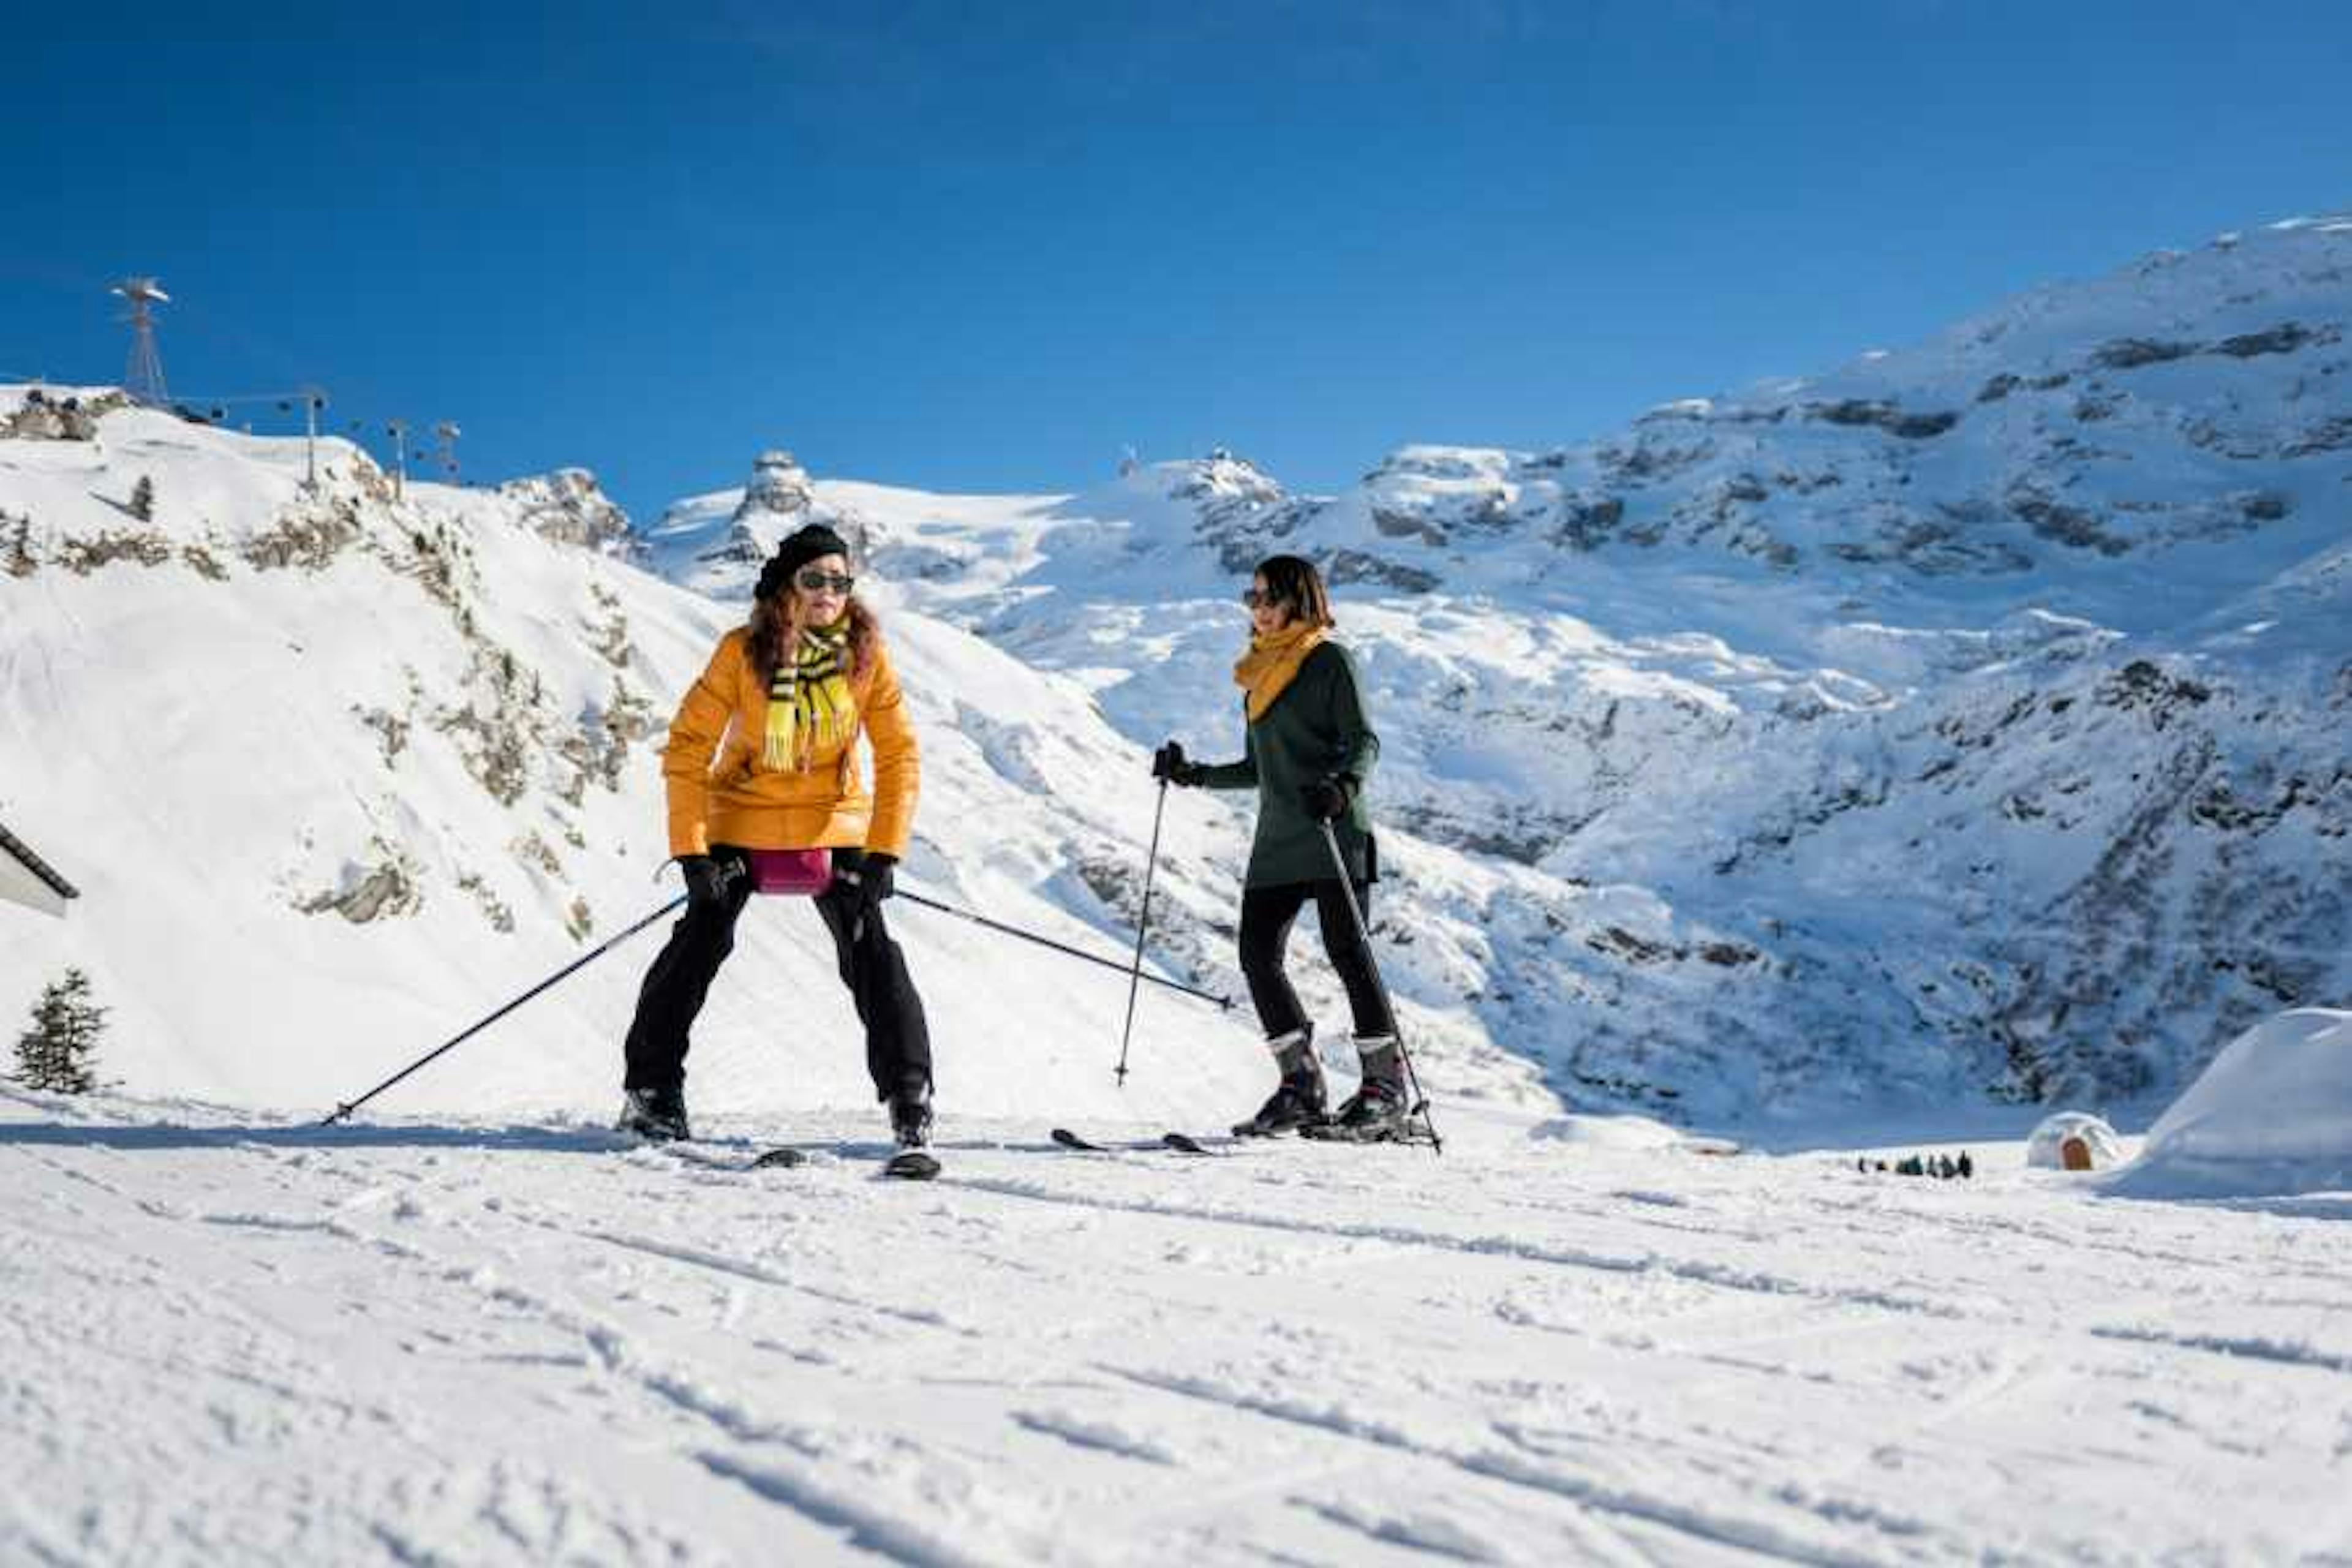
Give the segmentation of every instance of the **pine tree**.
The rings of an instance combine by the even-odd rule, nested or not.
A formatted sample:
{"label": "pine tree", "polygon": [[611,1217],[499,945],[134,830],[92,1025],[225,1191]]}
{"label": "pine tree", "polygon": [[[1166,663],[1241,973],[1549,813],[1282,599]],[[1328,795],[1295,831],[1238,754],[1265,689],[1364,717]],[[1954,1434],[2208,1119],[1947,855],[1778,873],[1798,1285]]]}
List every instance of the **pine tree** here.
{"label": "pine tree", "polygon": [[73,1094],[89,1093],[98,1086],[93,1061],[107,1010],[90,1002],[90,983],[85,972],[69,966],[62,979],[47,986],[31,1013],[35,1023],[16,1040],[17,1080],[37,1090]]}
{"label": "pine tree", "polygon": [[30,515],[10,520],[0,514],[0,571],[17,578],[29,577],[38,567],[32,552],[29,541]]}

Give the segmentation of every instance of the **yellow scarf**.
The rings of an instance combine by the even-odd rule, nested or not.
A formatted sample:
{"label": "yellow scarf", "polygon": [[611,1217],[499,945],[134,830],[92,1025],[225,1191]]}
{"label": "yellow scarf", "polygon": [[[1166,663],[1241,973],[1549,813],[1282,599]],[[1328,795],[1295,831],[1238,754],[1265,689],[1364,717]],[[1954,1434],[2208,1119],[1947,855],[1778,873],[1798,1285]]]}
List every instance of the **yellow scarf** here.
{"label": "yellow scarf", "polygon": [[781,663],[772,680],[765,721],[764,764],[772,768],[803,773],[810,767],[816,745],[847,740],[856,719],[856,702],[844,671],[849,625],[846,617],[832,627],[805,629],[793,658]]}
{"label": "yellow scarf", "polygon": [[1246,691],[1246,716],[1254,723],[1288,686],[1307,656],[1327,638],[1327,627],[1298,622],[1267,636],[1253,635],[1249,650],[1234,665],[1234,681]]}

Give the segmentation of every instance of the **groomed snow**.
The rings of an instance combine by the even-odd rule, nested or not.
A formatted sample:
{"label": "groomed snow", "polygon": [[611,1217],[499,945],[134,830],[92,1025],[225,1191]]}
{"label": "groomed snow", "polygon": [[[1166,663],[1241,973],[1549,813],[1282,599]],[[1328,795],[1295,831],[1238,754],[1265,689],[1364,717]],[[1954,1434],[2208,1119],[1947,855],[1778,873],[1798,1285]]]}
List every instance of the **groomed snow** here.
{"label": "groomed snow", "polygon": [[[1543,1137],[1534,1121],[1448,1111],[1449,1152],[1267,1145],[1214,1158],[1055,1152],[1039,1124],[950,1119],[933,1185],[880,1182],[863,1124],[834,1115],[714,1119],[691,1154],[637,1148],[577,1121],[384,1121],[338,1131],[182,1103],[47,1100],[8,1094],[0,1110],[0,1561],[51,1563],[2339,1563],[2352,1518],[2352,1195],[2235,1205],[2118,1203],[2024,1164],[2018,1138],[1973,1145],[1974,1182],[1857,1173],[1851,1148],[1712,1157],[1641,1136]],[[779,1139],[814,1152],[790,1173],[731,1167]]]}

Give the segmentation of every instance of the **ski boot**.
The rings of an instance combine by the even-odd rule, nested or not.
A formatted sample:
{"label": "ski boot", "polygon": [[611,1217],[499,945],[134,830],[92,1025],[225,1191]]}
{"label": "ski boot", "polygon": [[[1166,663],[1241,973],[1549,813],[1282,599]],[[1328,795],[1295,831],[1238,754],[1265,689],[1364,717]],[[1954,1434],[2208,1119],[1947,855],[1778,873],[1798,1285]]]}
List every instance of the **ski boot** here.
{"label": "ski boot", "polygon": [[1392,1037],[1374,1037],[1357,1038],[1362,1074],[1358,1091],[1344,1101],[1336,1116],[1326,1125],[1312,1130],[1306,1135],[1331,1141],[1365,1142],[1405,1141],[1410,1135],[1410,1112],[1402,1078],[1402,1053]]}
{"label": "ski boot", "polygon": [[1275,1091],[1253,1117],[1234,1124],[1232,1130],[1235,1137],[1272,1136],[1286,1131],[1317,1127],[1327,1120],[1327,1095],[1321,1070],[1311,1051],[1311,1031],[1297,1030],[1269,1042],[1282,1076]]}
{"label": "ski boot", "polygon": [[1328,1124],[1310,1130],[1307,1135],[1329,1141],[1362,1142],[1403,1142],[1409,1137],[1409,1114],[1401,1085],[1386,1080],[1368,1079],[1341,1106],[1336,1116]]}
{"label": "ski boot", "polygon": [[929,1089],[926,1083],[904,1087],[889,1100],[889,1115],[895,1142],[901,1150],[919,1150],[929,1146],[933,1121]]}
{"label": "ski boot", "polygon": [[625,1104],[615,1129],[653,1142],[690,1141],[691,1134],[682,1091],[676,1088],[625,1089]]}

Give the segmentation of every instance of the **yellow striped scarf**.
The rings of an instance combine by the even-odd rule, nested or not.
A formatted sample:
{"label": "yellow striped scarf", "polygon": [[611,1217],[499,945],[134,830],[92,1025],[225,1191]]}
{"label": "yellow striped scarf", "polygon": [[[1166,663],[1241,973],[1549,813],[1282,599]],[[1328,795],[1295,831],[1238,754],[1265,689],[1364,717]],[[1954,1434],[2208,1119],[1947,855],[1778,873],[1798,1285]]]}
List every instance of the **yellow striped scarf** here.
{"label": "yellow striped scarf", "polygon": [[793,658],[781,663],[772,679],[765,721],[764,763],[773,769],[806,772],[818,744],[845,742],[856,720],[856,700],[845,671],[849,624],[845,617],[834,627],[805,629]]}

